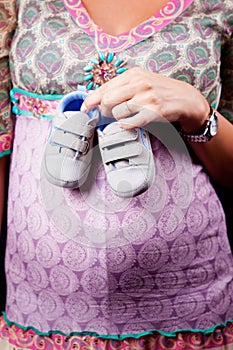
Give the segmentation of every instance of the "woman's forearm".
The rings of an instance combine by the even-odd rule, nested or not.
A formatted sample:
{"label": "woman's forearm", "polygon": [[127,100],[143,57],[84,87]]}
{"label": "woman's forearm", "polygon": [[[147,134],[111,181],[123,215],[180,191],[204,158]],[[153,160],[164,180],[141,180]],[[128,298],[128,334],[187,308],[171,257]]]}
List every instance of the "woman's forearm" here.
{"label": "woman's forearm", "polygon": [[198,143],[190,142],[191,147],[199,159],[203,164],[210,176],[217,182],[223,185],[228,187],[233,188],[233,125],[217,112],[219,124],[217,135],[212,138],[209,142],[202,143]]}

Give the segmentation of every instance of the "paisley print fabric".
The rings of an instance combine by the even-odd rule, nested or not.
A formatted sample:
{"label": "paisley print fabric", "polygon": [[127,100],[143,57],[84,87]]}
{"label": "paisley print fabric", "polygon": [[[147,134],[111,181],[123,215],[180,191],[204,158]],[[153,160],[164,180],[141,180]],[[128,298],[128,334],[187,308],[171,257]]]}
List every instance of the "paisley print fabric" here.
{"label": "paisley print fabric", "polygon": [[9,4],[9,2],[1,1],[0,4],[0,26],[1,30],[0,41],[0,156],[4,155],[10,152],[12,146],[14,122],[11,114],[10,104],[10,100],[8,92],[11,86],[9,63],[8,57],[9,53],[9,49],[13,32],[16,25],[16,18],[15,7]]}
{"label": "paisley print fabric", "polygon": [[[40,166],[51,124],[49,120],[18,115],[16,124],[14,146],[11,163],[8,221],[8,243],[6,261],[8,293],[7,319],[17,325],[30,326],[44,334],[58,329],[66,334],[86,331],[92,334],[116,336],[139,335],[152,330],[172,333],[179,329],[198,329],[209,332],[212,328],[232,319],[232,282],[233,270],[231,250],[227,238],[223,211],[216,195],[201,167],[192,163],[187,151],[180,154],[175,147],[168,152],[166,140],[176,135],[176,130],[157,126],[152,142],[157,175],[154,183],[147,192],[135,198],[123,199],[113,195],[106,182],[102,164],[96,146],[91,175],[85,187],[79,190],[62,189],[50,184],[44,179]],[[48,115],[54,114],[53,103]]]}
{"label": "paisley print fabric", "polygon": [[[221,59],[222,50],[231,54],[231,38],[233,30],[232,4],[231,0],[185,1],[173,0],[155,16],[128,33],[115,37],[107,36],[92,23],[80,1],[25,0],[17,1],[18,25],[13,37],[9,58],[13,88],[11,97],[16,115],[11,163],[8,208],[8,235],[5,265],[8,285],[6,313],[0,320],[0,335],[16,346],[32,349],[104,348],[109,349],[148,349],[186,346],[218,348],[232,345],[233,295],[233,260],[226,232],[225,219],[221,204],[202,166],[194,162],[173,126],[157,125],[156,130],[151,130],[151,138],[156,167],[156,179],[149,190],[136,198],[124,199],[114,196],[107,184],[97,145],[90,178],[81,190],[61,189],[51,185],[44,179],[41,164],[45,147],[58,101],[65,94],[84,84],[84,68],[100,50],[114,52],[127,62],[127,67],[137,66],[185,81],[197,87],[213,105],[217,103],[220,81],[224,87],[220,107],[228,119],[232,118],[232,90],[225,90],[232,80],[232,63]],[[8,18],[14,13],[12,2],[4,1],[5,6]],[[9,108],[8,85],[2,100]],[[168,140],[176,140],[172,146]],[[7,114],[5,119],[12,124]]]}
{"label": "paisley print fabric", "polygon": [[[11,55],[13,73],[12,80],[17,87],[41,94],[63,94],[75,89],[78,84],[83,84],[83,69],[97,52],[102,50],[116,52],[126,60],[128,67],[138,65],[150,70],[190,82],[203,92],[210,102],[215,103],[220,81],[220,70],[221,50],[228,50],[224,63],[221,67],[223,76],[228,82],[223,81],[223,88],[227,86],[227,92],[224,91],[222,104],[226,110],[226,116],[231,118],[230,108],[232,108],[232,91],[229,87],[231,83],[232,64],[230,58],[232,47],[231,48],[232,15],[227,3],[221,1],[203,2],[196,1],[192,3],[180,1],[169,2],[171,11],[169,24],[159,20],[161,13],[154,16],[149,22],[152,33],[143,32],[144,34],[138,35],[136,41],[128,40],[126,49],[118,48],[118,43],[121,37],[110,37],[110,46],[101,48],[101,36],[98,36],[99,31],[93,31],[94,39],[90,36],[91,21],[85,14],[85,10],[79,1],[64,4],[75,13],[74,19],[64,7],[62,1],[45,1],[39,3],[27,0],[24,7],[20,4],[19,19],[23,16],[18,24],[19,32],[15,35]],[[227,24],[225,28],[222,23],[222,17]],[[130,39],[134,34],[127,34]],[[87,27],[82,23],[88,22]],[[225,39],[222,44],[222,35]],[[159,28],[155,27],[156,22]]]}
{"label": "paisley print fabric", "polygon": [[[175,0],[171,1],[157,14],[129,32],[115,37],[106,34],[92,22],[80,1],[48,1],[38,2],[26,0],[23,12],[19,10],[18,33],[15,38],[17,49],[12,58],[12,80],[16,86],[31,91],[44,94],[62,94],[75,89],[78,84],[83,84],[83,68],[98,51],[111,51],[123,56],[130,66],[140,65],[144,68],[190,82],[203,92],[210,102],[215,102],[220,79],[220,59],[221,61],[221,77],[223,88],[219,109],[229,120],[233,120],[232,113],[232,57],[233,46],[231,37],[232,15],[227,3],[222,1],[196,2]],[[2,1],[1,13],[3,34],[0,39],[1,55],[1,74],[5,77],[1,81],[1,98],[0,131],[1,135],[12,132],[13,124],[8,93],[10,86],[9,72],[7,56],[11,37],[16,22],[15,17],[15,2]],[[9,152],[11,145],[11,141],[6,147]],[[134,59],[140,54],[140,60]],[[228,26],[223,27],[224,20]],[[222,43],[222,34],[225,39]],[[40,45],[36,44],[39,38]],[[68,54],[69,60],[65,59]],[[67,6],[68,10],[63,7]]]}

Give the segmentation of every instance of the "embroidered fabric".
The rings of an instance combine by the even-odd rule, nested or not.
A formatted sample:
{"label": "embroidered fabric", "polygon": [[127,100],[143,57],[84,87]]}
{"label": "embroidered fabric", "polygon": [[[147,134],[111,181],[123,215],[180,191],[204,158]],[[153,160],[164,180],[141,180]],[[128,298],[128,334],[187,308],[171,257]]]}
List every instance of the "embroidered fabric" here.
{"label": "embroidered fabric", "polygon": [[[177,137],[177,142],[182,142],[172,127],[166,131],[160,126],[151,139],[156,165],[156,180],[149,191],[136,198],[124,200],[115,197],[107,186],[103,168],[98,155],[98,147],[91,177],[85,189],[81,191],[57,190],[46,183],[41,174],[41,161],[50,129],[52,116],[59,96],[76,89],[78,84],[83,84],[84,68],[100,48],[110,48],[127,61],[127,67],[138,65],[146,69],[189,82],[198,88],[208,99],[210,103],[216,100],[220,75],[220,48],[223,43],[228,45],[232,31],[232,2],[220,0],[217,4],[210,1],[171,1],[174,7],[168,22],[155,31],[156,20],[161,18],[158,13],[152,20],[145,35],[145,24],[132,31],[131,40],[136,34],[138,39],[129,44],[126,32],[120,38],[110,38],[99,32],[94,36],[91,23],[79,1],[65,2],[71,7],[78,5],[77,17],[74,21],[60,1],[35,1],[25,0],[19,3],[18,30],[11,45],[11,56],[12,82],[17,88],[14,94],[17,117],[11,167],[8,210],[9,230],[6,257],[6,266],[8,285],[6,319],[8,326],[1,318],[2,336],[21,346],[25,338],[36,346],[41,342],[56,349],[68,339],[59,333],[73,335],[74,330],[79,335],[89,331],[91,335],[99,334],[102,338],[110,336],[109,346],[134,346],[145,348],[147,340],[152,348],[172,342],[168,335],[177,335],[176,347],[182,339],[179,329],[189,344],[201,338],[201,346],[206,346],[207,340],[215,341],[213,347],[233,342],[225,337],[232,329],[232,324],[226,324],[227,320],[232,320],[233,268],[232,256],[226,232],[224,212],[202,166],[194,163],[184,147],[182,155],[175,149],[170,150],[166,142],[171,135]],[[231,96],[223,93],[222,107],[231,116]],[[84,349],[83,337],[77,340],[74,336],[68,346],[80,341]],[[155,338],[148,334],[155,330],[163,333]],[[89,337],[89,344],[97,347],[95,338]],[[43,335],[50,332],[56,334],[46,339]],[[199,330],[193,336],[187,330]],[[101,339],[102,346],[108,345]],[[146,334],[150,337],[141,339]]]}

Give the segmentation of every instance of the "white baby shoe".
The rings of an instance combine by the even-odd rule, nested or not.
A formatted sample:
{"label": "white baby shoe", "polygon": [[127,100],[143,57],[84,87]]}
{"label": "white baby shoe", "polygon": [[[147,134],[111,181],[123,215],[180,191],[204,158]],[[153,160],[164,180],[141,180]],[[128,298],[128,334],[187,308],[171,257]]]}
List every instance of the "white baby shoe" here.
{"label": "white baby shoe", "polygon": [[50,136],[45,151],[43,162],[43,167],[44,173],[48,181],[55,185],[70,188],[76,188],[81,186],[86,180],[90,169],[91,163],[94,132],[99,119],[99,110],[96,108],[86,114],[80,111],[83,102],[87,96],[86,92],[80,91],[75,91],[64,96],[60,102],[57,109],[57,115],[55,116]]}
{"label": "white baby shoe", "polygon": [[141,128],[136,128],[132,130],[125,130],[121,128],[118,122],[113,122],[102,128],[97,129],[100,151],[108,182],[113,192],[120,197],[133,197],[147,190],[152,183],[155,175],[155,168],[154,159],[151,147],[149,133]]}

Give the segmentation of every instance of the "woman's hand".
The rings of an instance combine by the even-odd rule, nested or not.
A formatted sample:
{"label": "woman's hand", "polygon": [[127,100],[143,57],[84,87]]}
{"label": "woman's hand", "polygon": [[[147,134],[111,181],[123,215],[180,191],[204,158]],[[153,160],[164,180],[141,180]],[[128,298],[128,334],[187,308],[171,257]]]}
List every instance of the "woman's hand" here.
{"label": "woman's hand", "polygon": [[[112,116],[119,120],[123,128],[128,129],[145,126],[147,123],[159,121],[179,122],[182,129],[187,133],[195,133],[199,131],[204,122],[208,117],[210,112],[210,108],[207,101],[199,91],[187,83],[143,70],[137,67],[129,70],[109,81],[96,90],[90,93],[85,100],[85,104],[83,109],[87,111],[98,105],[100,106],[102,114],[107,117]],[[222,116],[218,112],[219,124],[218,134],[211,141],[203,143],[189,143],[198,158],[215,181],[232,188],[233,166],[233,126]]]}
{"label": "woman's hand", "polygon": [[85,107],[87,111],[100,104],[102,114],[107,117],[111,116],[120,121],[121,126],[126,129],[131,129],[137,127],[141,127],[151,122],[162,121],[179,122],[182,128],[185,132],[194,133],[200,128],[208,117],[210,110],[208,103],[202,94],[193,87],[187,83],[163,76],[159,74],[149,72],[138,67],[132,68],[101,86],[101,87],[89,94],[85,101]]}

